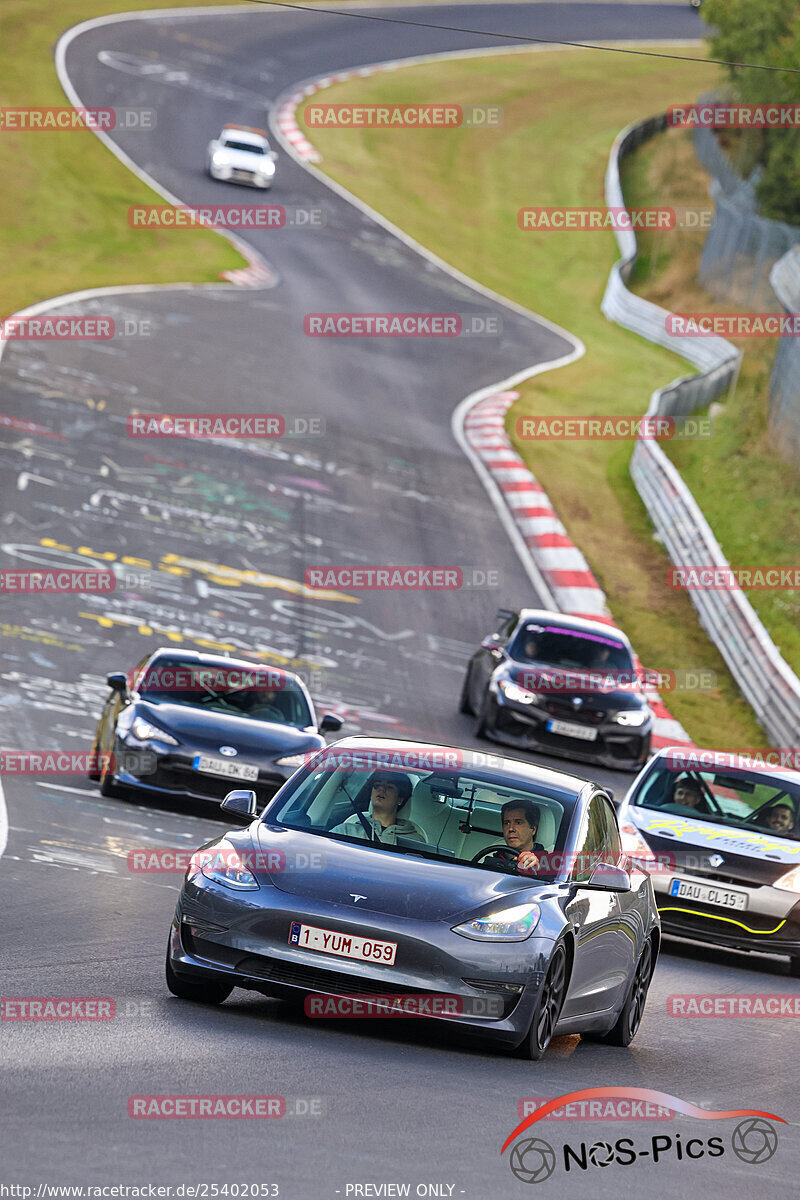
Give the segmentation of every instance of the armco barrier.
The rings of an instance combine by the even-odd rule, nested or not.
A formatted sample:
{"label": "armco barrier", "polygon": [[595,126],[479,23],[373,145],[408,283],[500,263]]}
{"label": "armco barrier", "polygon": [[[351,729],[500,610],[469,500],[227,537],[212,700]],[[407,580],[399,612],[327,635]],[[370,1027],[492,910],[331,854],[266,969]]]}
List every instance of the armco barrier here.
{"label": "armco barrier", "polygon": [[[794,746],[800,731],[800,680],[786,663],[741,589],[728,590],[691,590],[689,594],[706,632],[717,646],[741,690],[775,745]],[[729,566],[715,537],[681,475],[654,440],[641,439],[634,445],[630,473],[658,534],[675,566]],[[736,381],[741,359],[740,352],[722,338],[685,339],[680,352],[702,373],[680,378],[652,393],[647,415],[685,416],[724,393]],[[637,255],[636,235],[631,229],[615,233],[623,258],[612,267],[601,308],[607,318],[673,351],[675,344],[665,330],[666,311],[629,291],[626,284]],[[606,202],[609,207],[624,207],[619,167],[622,156],[667,126],[663,115],[626,127],[613,143],[606,174]]]}

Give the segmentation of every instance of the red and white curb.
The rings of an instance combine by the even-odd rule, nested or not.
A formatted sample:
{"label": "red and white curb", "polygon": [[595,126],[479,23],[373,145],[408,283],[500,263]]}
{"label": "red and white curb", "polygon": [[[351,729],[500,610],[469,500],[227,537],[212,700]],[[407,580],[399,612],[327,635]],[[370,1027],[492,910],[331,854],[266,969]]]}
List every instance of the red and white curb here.
{"label": "red and white curb", "polygon": [[[499,391],[478,401],[466,415],[463,426],[466,439],[493,478],[528,551],[545,580],[560,612],[614,624],[605,596],[580,550],[573,544],[544,490],[512,446],[505,429],[505,415],[520,394],[516,391]],[[645,695],[656,717],[652,744],[654,749],[669,745],[693,743],[680,723],[674,719],[655,689],[645,687]]]}
{"label": "red and white curb", "polygon": [[275,274],[264,261],[258,257],[251,257],[249,266],[245,268],[234,269],[221,272],[221,277],[238,287],[261,288],[274,286],[275,280]]}
{"label": "red and white curb", "polygon": [[305,161],[316,163],[321,161],[322,157],[299,127],[296,117],[296,111],[303,102],[318,92],[338,83],[357,77],[365,78],[378,72],[392,69],[400,63],[382,63],[360,68],[343,71],[324,76],[311,82],[285,98],[277,112],[275,119],[275,124],[280,133],[290,145],[297,156]]}

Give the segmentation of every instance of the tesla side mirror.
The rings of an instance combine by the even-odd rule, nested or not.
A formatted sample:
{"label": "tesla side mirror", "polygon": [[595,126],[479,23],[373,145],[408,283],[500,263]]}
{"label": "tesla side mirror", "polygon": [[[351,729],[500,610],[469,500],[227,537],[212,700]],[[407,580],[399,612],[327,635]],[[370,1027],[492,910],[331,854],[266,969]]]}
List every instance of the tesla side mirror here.
{"label": "tesla side mirror", "polygon": [[127,692],[128,688],[127,675],[123,672],[108,673],[106,678],[108,687],[124,696]]}
{"label": "tesla side mirror", "polygon": [[594,867],[587,886],[593,889],[614,892],[622,892],[630,890],[631,883],[629,874],[625,870],[608,863],[600,862]]}
{"label": "tesla side mirror", "polygon": [[319,726],[320,732],[335,732],[341,729],[343,722],[341,718],[334,714],[328,713],[323,716]]}
{"label": "tesla side mirror", "polygon": [[257,799],[255,791],[246,789],[229,791],[223,800],[220,808],[243,817],[252,818],[257,814]]}

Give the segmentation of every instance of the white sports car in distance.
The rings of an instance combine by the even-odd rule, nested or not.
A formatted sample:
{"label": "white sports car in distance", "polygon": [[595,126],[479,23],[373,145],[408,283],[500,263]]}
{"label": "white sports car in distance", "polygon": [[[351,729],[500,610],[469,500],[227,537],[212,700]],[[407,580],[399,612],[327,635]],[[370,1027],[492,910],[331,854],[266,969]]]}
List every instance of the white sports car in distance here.
{"label": "white sports car in distance", "polygon": [[265,130],[235,125],[226,125],[217,139],[210,142],[207,151],[207,170],[212,178],[229,182],[242,183],[266,189],[271,187],[274,179],[276,154],[270,147]]}

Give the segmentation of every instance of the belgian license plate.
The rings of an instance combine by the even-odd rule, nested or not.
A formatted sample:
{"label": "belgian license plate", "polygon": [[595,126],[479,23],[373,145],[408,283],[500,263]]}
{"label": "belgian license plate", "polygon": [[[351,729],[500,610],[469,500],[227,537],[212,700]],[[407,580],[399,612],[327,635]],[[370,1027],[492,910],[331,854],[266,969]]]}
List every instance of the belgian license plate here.
{"label": "belgian license plate", "polygon": [[326,953],[363,961],[377,962],[386,965],[394,965],[397,949],[397,943],[345,934],[307,925],[297,922],[291,922],[289,938],[290,944]]}
{"label": "belgian license plate", "polygon": [[202,773],[241,780],[254,781],[258,780],[258,766],[218,759],[203,755],[196,755],[193,761],[194,769]]}
{"label": "belgian license plate", "polygon": [[745,910],[748,905],[748,897],[746,893],[680,879],[672,879],[669,891],[670,896],[738,910]]}
{"label": "belgian license plate", "polygon": [[597,739],[597,729],[556,719],[550,719],[547,723],[546,728],[548,732],[559,734],[587,741],[592,741]]}

